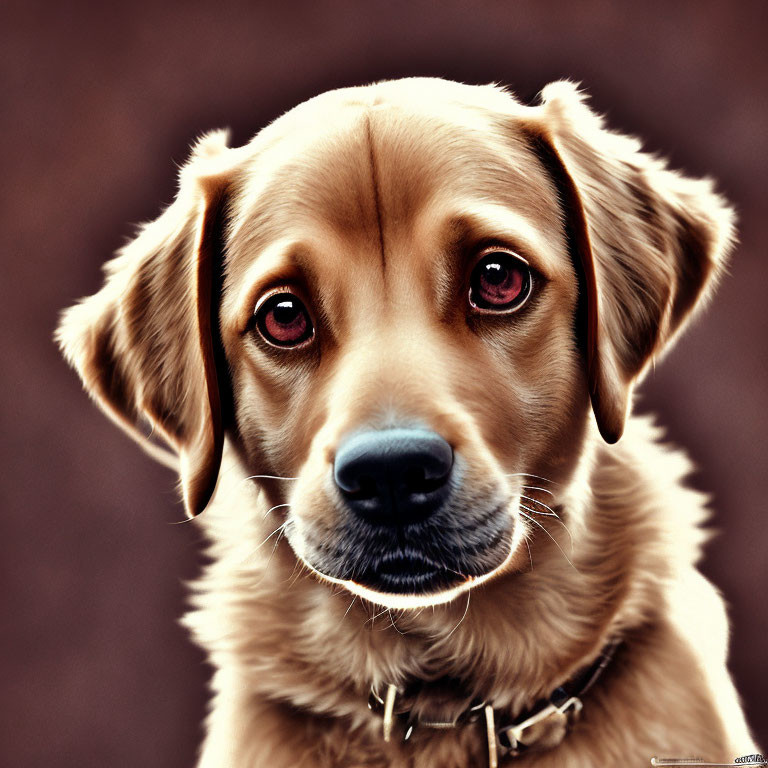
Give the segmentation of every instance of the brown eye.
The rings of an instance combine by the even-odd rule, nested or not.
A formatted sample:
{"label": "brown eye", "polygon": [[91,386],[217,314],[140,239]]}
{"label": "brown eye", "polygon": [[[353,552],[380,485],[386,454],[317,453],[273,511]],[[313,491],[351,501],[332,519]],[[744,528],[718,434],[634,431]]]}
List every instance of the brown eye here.
{"label": "brown eye", "polygon": [[277,346],[290,347],[297,346],[311,338],[314,333],[314,328],[306,308],[301,300],[296,296],[287,292],[283,292],[269,296],[257,309],[255,315],[255,322],[259,331],[266,341]]}
{"label": "brown eye", "polygon": [[478,309],[505,311],[517,309],[524,303],[530,294],[532,285],[531,271],[526,262],[514,254],[503,251],[494,251],[484,256],[475,267],[471,275],[469,299],[472,306]]}

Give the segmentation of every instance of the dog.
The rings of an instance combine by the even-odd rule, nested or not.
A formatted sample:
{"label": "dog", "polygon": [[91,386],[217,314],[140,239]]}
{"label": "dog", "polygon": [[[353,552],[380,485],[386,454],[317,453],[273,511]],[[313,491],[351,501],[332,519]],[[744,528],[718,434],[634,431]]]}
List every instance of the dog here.
{"label": "dog", "polygon": [[499,85],[471,86],[437,79],[411,78],[331,91],[297,106],[236,149],[221,130],[200,138],[182,171],[176,200],[107,265],[105,286],[64,313],[56,339],[98,406],[149,451],[178,469],[184,509],[205,534],[211,561],[195,584],[185,622],[215,668],[201,768],[306,767],[645,766],[658,754],[726,762],[755,749],[726,665],[728,626],[722,597],[696,568],[706,533],[707,497],[683,485],[692,465],[650,419],[630,415],[633,388],[711,294],[734,242],[733,211],[709,181],[684,178],[626,136],[608,130],[575,84],[550,83],[534,105],[524,105]]}

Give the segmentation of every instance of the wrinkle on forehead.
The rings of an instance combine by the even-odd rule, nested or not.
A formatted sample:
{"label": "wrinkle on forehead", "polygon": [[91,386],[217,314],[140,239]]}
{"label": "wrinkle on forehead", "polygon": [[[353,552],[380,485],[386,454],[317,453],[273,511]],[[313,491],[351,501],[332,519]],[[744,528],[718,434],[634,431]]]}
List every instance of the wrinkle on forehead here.
{"label": "wrinkle on forehead", "polygon": [[[353,100],[323,109],[302,107],[304,119],[290,113],[265,130],[268,140],[256,140],[253,158],[240,174],[233,202],[227,264],[228,281],[240,296],[260,270],[259,257],[273,251],[276,242],[314,243],[322,245],[311,250],[318,263],[317,274],[324,283],[329,305],[351,309],[345,296],[351,282],[378,298],[400,287],[412,290],[414,262],[426,260],[434,264],[438,226],[462,200],[467,210],[487,219],[490,231],[494,213],[509,209],[518,219],[517,231],[535,241],[533,224],[557,210],[555,195],[522,131],[516,131],[511,115],[448,103],[394,103],[369,97],[366,102]],[[289,118],[290,130],[278,131],[279,124]],[[393,264],[393,275],[384,274],[388,259]],[[423,227],[425,219],[434,221],[435,227]],[[430,277],[417,268],[420,280]]]}
{"label": "wrinkle on forehead", "polygon": [[523,214],[537,215],[543,200],[551,199],[551,188],[525,135],[509,120],[504,121],[498,115],[456,108],[456,117],[452,120],[423,111],[419,112],[397,106],[370,110],[371,132],[374,155],[377,159],[379,199],[384,221],[393,229],[405,224],[425,208],[438,200],[463,198],[509,205]]}
{"label": "wrinkle on forehead", "polygon": [[273,239],[289,237],[295,238],[305,231],[320,233],[329,228],[347,235],[354,235],[375,243],[379,241],[374,191],[371,178],[370,157],[366,115],[359,110],[345,110],[344,119],[325,126],[321,134],[312,124],[295,136],[289,135],[256,158],[241,178],[232,214],[231,249],[255,255]]}
{"label": "wrinkle on forehead", "polygon": [[[453,85],[443,94],[441,81],[414,79],[411,88],[388,89],[386,82],[366,89],[344,89],[321,96],[295,108],[262,131],[252,142],[251,158],[240,174],[237,199],[233,207],[232,240],[263,240],[271,230],[283,237],[286,227],[308,220],[328,224],[344,232],[363,228],[374,243],[379,239],[378,223],[380,214],[394,228],[435,194],[450,190],[488,197],[487,185],[494,181],[520,193],[512,196],[522,200],[535,198],[542,183],[540,169],[523,133],[514,130],[513,114],[500,110],[516,103],[497,89]],[[457,86],[470,104],[457,104]]]}

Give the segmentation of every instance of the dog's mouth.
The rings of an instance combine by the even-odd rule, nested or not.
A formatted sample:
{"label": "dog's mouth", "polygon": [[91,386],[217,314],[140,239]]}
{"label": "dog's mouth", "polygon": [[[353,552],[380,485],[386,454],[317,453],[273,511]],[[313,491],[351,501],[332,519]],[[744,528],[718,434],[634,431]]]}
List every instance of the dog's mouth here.
{"label": "dog's mouth", "polygon": [[503,570],[512,559],[517,547],[515,535],[505,548],[506,553],[496,557],[496,564],[475,574],[464,574],[444,567],[426,558],[416,556],[396,554],[378,567],[369,569],[361,577],[347,578],[333,576],[308,562],[305,558],[301,558],[307,567],[323,580],[342,585],[355,595],[387,608],[402,609],[420,608],[448,603],[467,590],[490,579]]}
{"label": "dog's mouth", "polygon": [[485,558],[483,564],[471,569],[471,573],[463,573],[445,566],[415,552],[395,552],[382,557],[381,562],[360,576],[350,579],[338,579],[316,572],[331,581],[343,585],[351,592],[379,605],[397,609],[407,609],[438,605],[450,602],[462,593],[490,579],[503,570],[511,560],[516,549],[516,536],[507,540]]}
{"label": "dog's mouth", "polygon": [[522,536],[522,526],[514,525],[507,511],[509,505],[503,504],[483,514],[484,524],[477,527],[450,530],[450,525],[438,526],[433,523],[399,531],[344,530],[340,536],[311,543],[302,536],[296,537],[294,532],[289,532],[289,538],[296,553],[309,569],[324,580],[342,585],[354,594],[378,604],[392,608],[415,608],[449,602],[465,591],[486,581],[503,570],[512,559]]}
{"label": "dog's mouth", "polygon": [[407,594],[425,594],[452,588],[465,581],[470,577],[437,562],[413,549],[388,553],[383,556],[355,580],[362,586],[386,593]]}

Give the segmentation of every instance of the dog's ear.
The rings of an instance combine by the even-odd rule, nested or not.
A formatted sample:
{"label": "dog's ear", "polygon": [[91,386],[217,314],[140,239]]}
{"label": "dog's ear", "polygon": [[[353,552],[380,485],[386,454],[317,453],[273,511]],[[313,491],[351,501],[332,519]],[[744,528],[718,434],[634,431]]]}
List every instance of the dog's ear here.
{"label": "dog's ear", "polygon": [[215,344],[218,332],[215,298],[223,211],[233,168],[226,132],[215,132],[201,139],[181,172],[177,197],[159,218],[143,227],[138,236],[105,266],[106,280],[103,289],[64,312],[55,338],[100,408],[146,448],[149,442],[138,425],[146,418],[153,433],[163,438],[177,455],[185,508],[190,517],[204,509],[215,489],[223,445],[221,408]]}
{"label": "dog's ear", "polygon": [[532,109],[536,116],[526,125],[538,154],[554,178],[564,210],[570,245],[580,276],[581,300],[580,317],[588,363],[591,401],[600,432],[608,443],[620,439],[631,400],[632,387],[650,360],[669,344],[716,282],[734,238],[733,211],[714,191],[710,180],[685,178],[667,168],[661,160],[641,151],[639,141],[607,130],[600,116],[591,111],[576,86],[568,82],[556,82],[543,89],[541,105]]}

